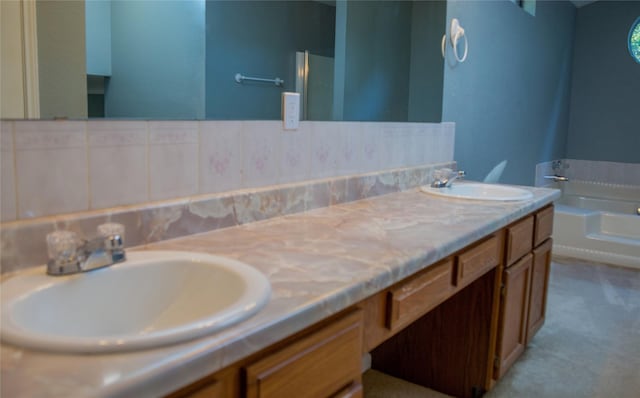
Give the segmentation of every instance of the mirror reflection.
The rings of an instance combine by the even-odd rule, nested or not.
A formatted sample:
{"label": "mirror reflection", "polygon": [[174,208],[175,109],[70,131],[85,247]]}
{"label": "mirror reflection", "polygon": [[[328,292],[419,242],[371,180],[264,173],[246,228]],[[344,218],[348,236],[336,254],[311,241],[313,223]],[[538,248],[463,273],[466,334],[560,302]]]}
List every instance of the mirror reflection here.
{"label": "mirror reflection", "polygon": [[[296,91],[301,93],[303,114],[308,120],[441,121],[443,62],[439,47],[445,24],[446,1],[224,1],[216,0],[88,0],[83,3],[37,1],[40,79],[41,91],[52,84],[47,95],[41,95],[41,118],[61,117],[183,119],[281,119],[281,92]],[[58,77],[59,73],[77,73],[78,68],[59,66],[51,49],[75,45],[86,57],[86,88],[79,84],[62,87],[61,82],[79,79]],[[84,13],[85,37],[59,38],[60,24],[70,25],[70,16]],[[235,80],[237,74],[271,81]],[[86,104],[66,100],[74,97],[85,97]],[[74,110],[64,109],[67,101]],[[283,84],[274,84],[275,79],[281,79]]]}

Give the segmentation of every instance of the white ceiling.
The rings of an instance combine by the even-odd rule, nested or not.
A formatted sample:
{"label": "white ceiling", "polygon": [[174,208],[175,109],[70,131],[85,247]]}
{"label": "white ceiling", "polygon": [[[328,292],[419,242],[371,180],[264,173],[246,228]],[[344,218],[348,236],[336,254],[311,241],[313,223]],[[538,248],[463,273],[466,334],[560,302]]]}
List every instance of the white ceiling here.
{"label": "white ceiling", "polygon": [[571,0],[571,1],[575,6],[579,8],[590,4],[598,0]]}

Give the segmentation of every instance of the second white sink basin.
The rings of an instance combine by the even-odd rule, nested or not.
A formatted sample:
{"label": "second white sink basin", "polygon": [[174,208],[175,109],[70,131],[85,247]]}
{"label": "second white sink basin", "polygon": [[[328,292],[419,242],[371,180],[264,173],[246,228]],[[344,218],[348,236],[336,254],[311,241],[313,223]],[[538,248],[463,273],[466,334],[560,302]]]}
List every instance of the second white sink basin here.
{"label": "second white sink basin", "polygon": [[183,341],[206,335],[248,318],[260,310],[269,301],[270,285],[266,277],[253,267],[232,259],[199,253],[160,251],[127,252],[127,261],[94,271],[66,276],[47,276],[44,266],[21,273],[6,280],[1,284],[2,308],[0,329],[2,340],[15,345],[51,351],[72,352],[103,352],[142,349]]}
{"label": "second white sink basin", "polygon": [[465,182],[459,183],[454,182],[450,187],[442,188],[434,188],[426,186],[420,187],[421,191],[434,195],[448,197],[463,199],[493,201],[514,201],[527,200],[532,198],[533,194],[529,191],[519,188],[494,184],[472,183]]}

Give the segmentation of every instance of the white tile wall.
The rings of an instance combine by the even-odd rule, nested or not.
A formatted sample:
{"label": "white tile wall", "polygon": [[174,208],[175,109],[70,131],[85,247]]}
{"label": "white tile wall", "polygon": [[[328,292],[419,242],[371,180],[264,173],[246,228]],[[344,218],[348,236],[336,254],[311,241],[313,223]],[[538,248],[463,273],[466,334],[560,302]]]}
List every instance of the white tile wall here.
{"label": "white tile wall", "polygon": [[384,135],[382,129],[377,126],[372,122],[363,122],[361,126],[362,129],[360,153],[359,155],[361,159],[361,172],[366,173],[385,168],[388,157],[384,160],[382,158],[383,154],[381,148],[385,148],[383,139]]}
{"label": "white tile wall", "polygon": [[[280,121],[9,121],[2,121],[2,221],[28,218],[189,196],[344,175],[348,175],[453,160],[454,124],[354,122],[301,122],[299,130],[285,132]],[[624,174],[632,175],[636,170],[630,167]],[[13,127],[14,134],[4,134]]]}
{"label": "white tile wall", "polygon": [[200,177],[199,194],[214,193],[240,189],[242,185],[243,145],[242,146],[243,126],[243,121],[205,121],[200,123],[200,163],[199,167]]}
{"label": "white tile wall", "polygon": [[552,168],[553,160],[548,162],[544,162],[536,165],[535,176],[535,186],[540,187],[549,186],[553,184],[552,180],[545,179],[544,176],[547,175],[552,175],[556,172]]}
{"label": "white tile wall", "polygon": [[147,144],[148,136],[147,123],[143,121],[89,121],[87,126],[89,145],[90,207],[94,209],[141,203],[149,200],[148,189],[148,173]]}
{"label": "white tile wall", "polygon": [[88,209],[88,173],[86,131],[86,122],[76,121],[26,121],[15,123],[15,145],[16,167],[18,171],[17,186],[18,214],[19,218],[30,218],[62,213],[76,212]]}
{"label": "white tile wall", "polygon": [[640,163],[626,163],[602,161],[596,161],[572,159],[565,159],[564,162],[569,166],[566,170],[566,175],[571,179],[587,181],[608,182],[608,183],[630,185],[640,185]]}
{"label": "white tile wall", "polygon": [[9,121],[0,121],[0,161],[1,173],[0,177],[1,181],[0,192],[0,221],[11,221],[17,219],[16,198],[15,171],[14,162],[14,153],[13,130],[14,123]]}
{"label": "white tile wall", "polygon": [[[437,159],[436,162],[444,162],[448,161],[453,160],[454,155],[455,143],[455,122],[443,122],[439,127],[442,135],[441,137],[442,141],[437,154],[433,154],[435,159]],[[425,163],[431,163],[430,159],[426,159]],[[439,154],[439,158],[437,157]]]}
{"label": "white tile wall", "polygon": [[149,122],[149,195],[151,200],[160,200],[192,195],[198,193],[198,122],[187,122],[163,121],[161,122]]}
{"label": "white tile wall", "polygon": [[310,179],[310,172],[311,160],[310,156],[311,150],[310,146],[312,131],[312,122],[301,122],[298,130],[292,131],[285,131],[280,135],[281,139],[281,152],[279,168],[280,182],[285,183],[297,182]]}
{"label": "white tile wall", "polygon": [[310,177],[313,179],[325,178],[331,176],[338,167],[338,163],[344,148],[344,141],[342,136],[338,127],[338,123],[330,129],[324,129],[322,122],[312,122],[311,131],[311,148],[310,146],[311,162]]}
{"label": "white tile wall", "polygon": [[247,188],[265,186],[277,184],[279,179],[278,175],[280,164],[280,145],[281,139],[280,135],[284,133],[282,129],[282,123],[278,121],[245,121],[243,124],[243,142],[244,150],[243,173],[243,187]]}
{"label": "white tile wall", "polygon": [[337,126],[340,136],[338,139],[342,141],[337,152],[337,167],[336,174],[344,175],[357,174],[361,171],[361,158],[362,154],[360,150],[363,131],[359,122],[339,122]]}
{"label": "white tile wall", "polygon": [[[567,177],[571,180],[602,182],[616,184],[640,186],[640,163],[626,163],[572,159],[562,159],[562,167],[557,173]],[[549,184],[549,180],[543,178],[544,175],[551,175],[557,172],[552,169],[552,162],[545,162],[536,165],[536,186],[544,186]]]}

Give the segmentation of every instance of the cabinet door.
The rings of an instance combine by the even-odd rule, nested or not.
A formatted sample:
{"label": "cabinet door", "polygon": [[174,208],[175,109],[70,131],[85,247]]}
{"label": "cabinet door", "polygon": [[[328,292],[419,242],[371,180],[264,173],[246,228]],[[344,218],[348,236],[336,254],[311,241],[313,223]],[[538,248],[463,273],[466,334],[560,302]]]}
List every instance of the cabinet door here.
{"label": "cabinet door", "polygon": [[500,321],[497,348],[497,355],[494,373],[496,379],[502,377],[509,368],[521,354],[525,348],[527,329],[527,320],[532,259],[532,255],[528,254],[518,262],[504,271],[503,283],[504,287],[500,311]]}
{"label": "cabinet door", "polygon": [[358,397],[361,389],[362,311],[355,311],[313,333],[262,359],[246,367],[246,398],[278,398],[297,397],[324,398],[333,396],[344,397]]}
{"label": "cabinet door", "polygon": [[551,258],[552,240],[548,239],[533,251],[533,261],[531,275],[531,284],[527,334],[527,344],[544,323],[546,310],[546,302]]}

